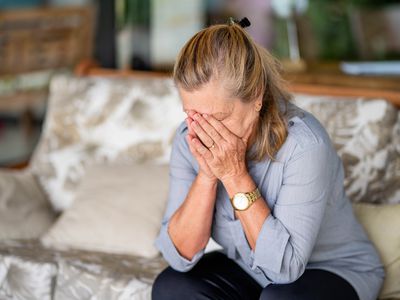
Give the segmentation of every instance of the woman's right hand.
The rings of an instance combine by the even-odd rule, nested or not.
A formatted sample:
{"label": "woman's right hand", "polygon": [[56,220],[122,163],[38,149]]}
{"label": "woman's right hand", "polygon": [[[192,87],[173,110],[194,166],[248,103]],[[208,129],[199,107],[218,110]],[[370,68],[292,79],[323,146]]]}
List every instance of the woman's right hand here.
{"label": "woman's right hand", "polygon": [[188,128],[188,133],[186,137],[189,147],[190,150],[193,155],[196,159],[199,165],[199,170],[198,177],[205,180],[211,182],[209,183],[214,183],[217,181],[217,177],[213,174],[210,168],[205,160],[197,151],[193,146],[192,140],[193,138],[197,138],[197,136],[193,129],[191,124],[193,121],[192,116],[196,113],[189,110],[188,114],[188,118],[187,116],[186,121]]}

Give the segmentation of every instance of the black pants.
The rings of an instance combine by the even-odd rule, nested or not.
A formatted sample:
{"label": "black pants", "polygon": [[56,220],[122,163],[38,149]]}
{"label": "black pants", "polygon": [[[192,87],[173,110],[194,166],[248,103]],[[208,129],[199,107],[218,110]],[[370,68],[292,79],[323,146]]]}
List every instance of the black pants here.
{"label": "black pants", "polygon": [[153,284],[152,295],[152,300],[164,300],[171,299],[175,300],[206,299],[221,300],[234,299],[240,300],[245,299],[278,300],[343,300],[357,300],[359,299],[353,287],[343,278],[325,270],[315,269],[306,270],[300,278],[293,283],[285,284],[271,284],[264,288],[260,285],[238,265],[222,253],[215,251],[214,252],[206,253],[190,271],[186,272],[180,272],[168,267],[160,273]]}

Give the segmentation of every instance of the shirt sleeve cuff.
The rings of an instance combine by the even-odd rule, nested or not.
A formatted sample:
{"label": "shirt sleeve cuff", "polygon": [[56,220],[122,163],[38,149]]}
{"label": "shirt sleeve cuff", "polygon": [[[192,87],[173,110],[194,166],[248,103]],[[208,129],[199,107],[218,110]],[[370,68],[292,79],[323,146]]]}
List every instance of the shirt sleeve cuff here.
{"label": "shirt sleeve cuff", "polygon": [[191,260],[189,260],[181,255],[180,254],[173,243],[168,232],[168,222],[161,227],[159,235],[155,241],[154,245],[160,250],[164,258],[169,264],[172,268],[178,271],[184,272],[188,271],[193,268],[203,255],[205,251],[204,248],[200,250],[193,256]]}
{"label": "shirt sleeve cuff", "polygon": [[264,268],[272,271],[276,273],[280,272],[287,244],[289,240],[290,236],[285,227],[270,213],[263,224],[256,241],[255,249],[251,251],[252,262],[251,269],[254,270],[258,267]]}

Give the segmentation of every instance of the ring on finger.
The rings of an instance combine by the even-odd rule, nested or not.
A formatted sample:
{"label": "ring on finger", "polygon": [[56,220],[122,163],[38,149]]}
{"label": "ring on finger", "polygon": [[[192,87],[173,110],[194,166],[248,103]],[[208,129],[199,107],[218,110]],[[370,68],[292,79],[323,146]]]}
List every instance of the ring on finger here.
{"label": "ring on finger", "polygon": [[209,147],[207,148],[210,150],[214,148],[215,147],[215,143],[213,140],[213,144]]}

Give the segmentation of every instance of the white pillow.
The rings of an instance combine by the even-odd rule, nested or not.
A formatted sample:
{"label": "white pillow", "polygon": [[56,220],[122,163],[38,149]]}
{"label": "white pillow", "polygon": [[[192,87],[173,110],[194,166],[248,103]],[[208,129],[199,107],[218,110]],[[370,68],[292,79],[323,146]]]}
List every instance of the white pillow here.
{"label": "white pillow", "polygon": [[361,203],[357,203],[352,205],[356,216],[365,229],[369,237],[378,250],[384,266],[386,275],[382,288],[380,292],[379,299],[396,298],[400,298],[400,204],[396,204],[392,205],[388,204],[377,205]]}
{"label": "white pillow", "polygon": [[78,249],[111,253],[137,255],[145,257],[153,257],[158,254],[158,250],[152,245],[158,234],[167,199],[168,187],[168,165],[132,164],[130,165],[104,165],[90,166],[77,190],[77,194],[72,206],[63,213],[52,228],[40,239],[45,246],[63,250]]}

